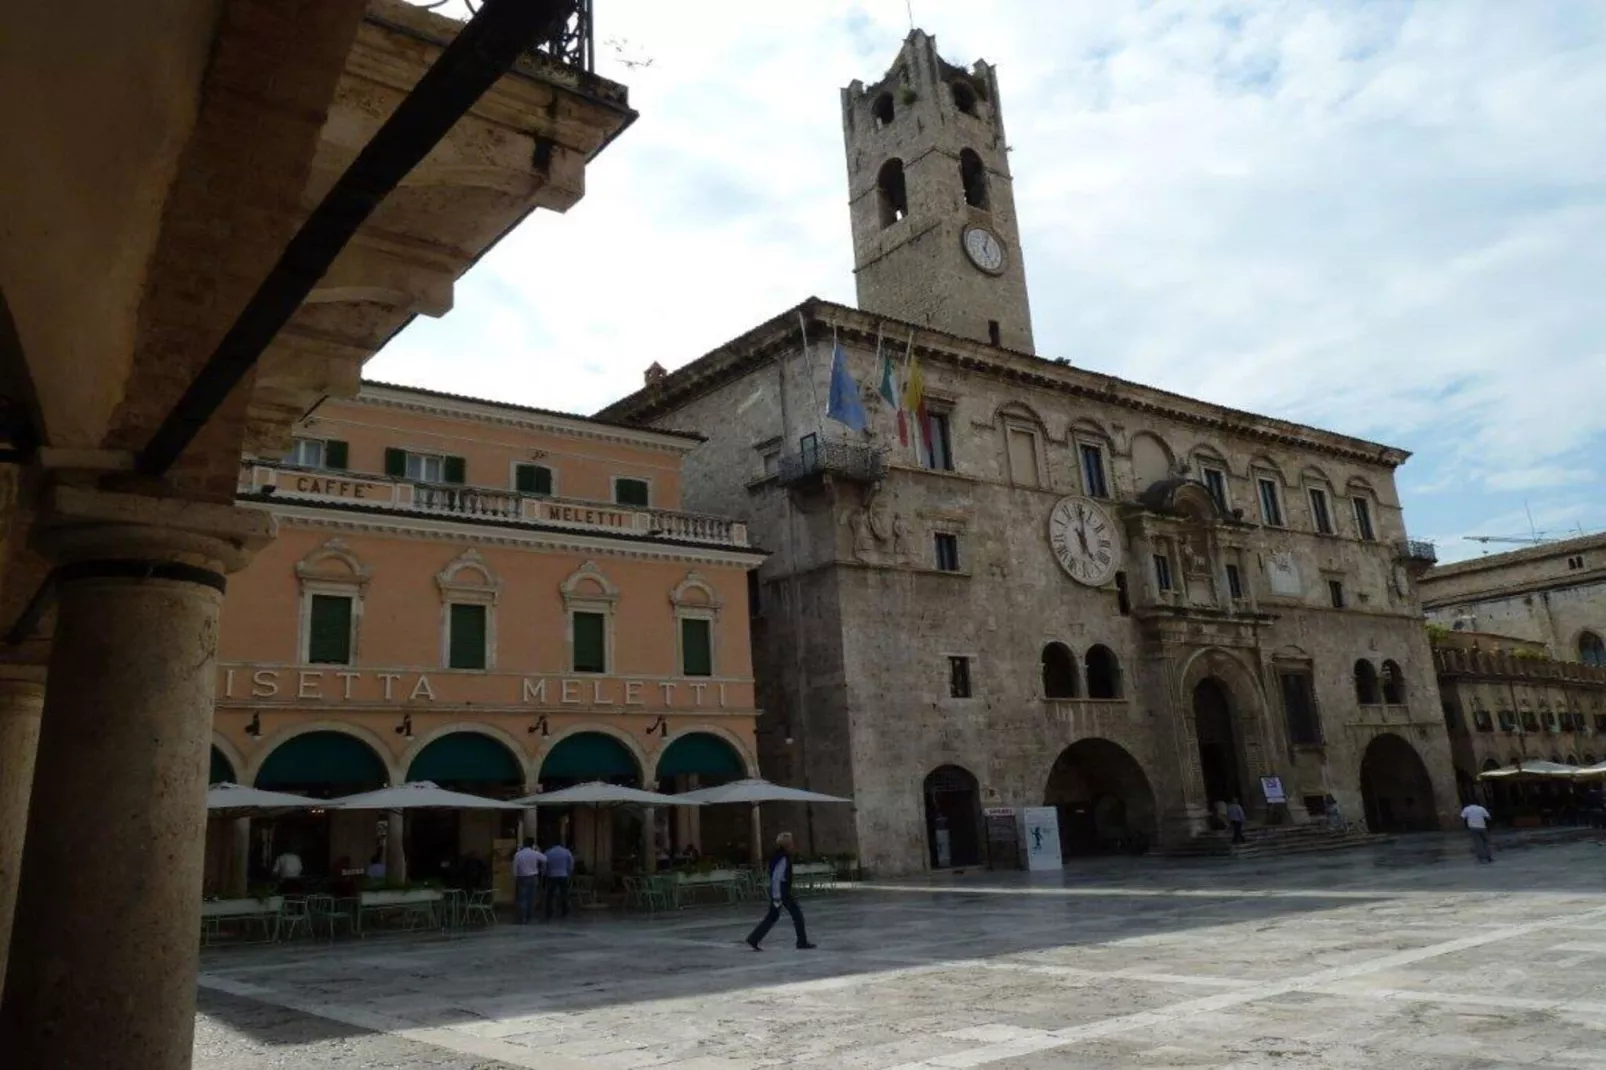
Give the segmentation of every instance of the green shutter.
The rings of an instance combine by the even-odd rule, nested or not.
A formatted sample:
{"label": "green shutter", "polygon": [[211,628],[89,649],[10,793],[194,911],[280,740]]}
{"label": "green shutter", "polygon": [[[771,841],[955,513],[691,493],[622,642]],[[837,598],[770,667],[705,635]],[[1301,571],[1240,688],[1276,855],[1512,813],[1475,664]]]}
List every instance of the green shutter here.
{"label": "green shutter", "polygon": [[407,455],[405,451],[400,449],[387,447],[384,452],[384,471],[387,476],[395,478],[405,478],[407,470]]}
{"label": "green shutter", "polygon": [[313,594],[311,601],[308,646],[308,662],[322,664],[349,664],[351,660],[351,628],[353,601],[350,597]]}
{"label": "green shutter", "polygon": [[466,459],[459,456],[445,456],[443,466],[443,480],[449,484],[466,484]]}
{"label": "green shutter", "polygon": [[342,440],[331,440],[325,441],[325,467],[334,470],[346,470],[349,465],[348,459],[349,455],[348,443]]}
{"label": "green shutter", "polygon": [[711,622],[705,619],[683,619],[681,623],[682,641],[683,673],[688,676],[712,676],[711,629]]}
{"label": "green shutter", "polygon": [[615,482],[616,503],[622,505],[645,507],[649,505],[649,487],[645,480],[618,478]]}
{"label": "green shutter", "polygon": [[576,612],[572,615],[573,639],[573,672],[607,672],[606,655],[606,624],[604,615],[596,613]]}
{"label": "green shutter", "polygon": [[536,466],[527,464],[517,464],[515,468],[515,489],[522,493],[534,493],[536,488]]}
{"label": "green shutter", "polygon": [[550,496],[553,492],[552,470],[544,466],[535,466],[535,478],[534,493],[541,495]]}
{"label": "green shutter", "polygon": [[456,669],[484,669],[487,663],[486,650],[486,606],[478,604],[452,603],[450,607],[449,666]]}

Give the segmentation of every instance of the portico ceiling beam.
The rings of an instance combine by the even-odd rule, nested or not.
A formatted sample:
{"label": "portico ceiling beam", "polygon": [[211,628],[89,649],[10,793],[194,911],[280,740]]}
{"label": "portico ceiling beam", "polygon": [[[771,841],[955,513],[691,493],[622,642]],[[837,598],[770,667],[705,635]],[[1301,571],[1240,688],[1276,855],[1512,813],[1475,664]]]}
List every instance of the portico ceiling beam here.
{"label": "portico ceiling beam", "polygon": [[234,388],[247,375],[374,210],[526,50],[558,33],[580,0],[486,0],[306,219],[203,367],[139,455],[136,466],[142,474],[160,476],[168,470]]}

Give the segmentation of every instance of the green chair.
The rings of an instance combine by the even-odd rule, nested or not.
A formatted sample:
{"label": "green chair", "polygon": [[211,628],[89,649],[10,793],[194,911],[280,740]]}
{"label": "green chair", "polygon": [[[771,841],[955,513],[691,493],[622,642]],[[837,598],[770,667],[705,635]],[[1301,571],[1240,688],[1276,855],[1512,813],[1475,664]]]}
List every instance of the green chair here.
{"label": "green chair", "polygon": [[471,893],[461,908],[463,924],[482,924],[490,928],[496,924],[496,919],[493,892],[489,890],[479,890]]}
{"label": "green chair", "polygon": [[683,909],[682,890],[678,881],[673,874],[662,874],[647,878],[649,892],[661,902],[665,908]]}
{"label": "green chair", "polygon": [[326,931],[329,940],[333,942],[336,930],[343,923],[351,935],[357,933],[356,908],[359,901],[355,899],[338,900],[331,895],[318,894],[305,897],[311,931],[315,937],[320,929]]}
{"label": "green chair", "polygon": [[275,940],[291,939],[302,932],[309,937],[313,934],[310,905],[306,898],[287,898],[283,900],[275,920],[274,935]]}

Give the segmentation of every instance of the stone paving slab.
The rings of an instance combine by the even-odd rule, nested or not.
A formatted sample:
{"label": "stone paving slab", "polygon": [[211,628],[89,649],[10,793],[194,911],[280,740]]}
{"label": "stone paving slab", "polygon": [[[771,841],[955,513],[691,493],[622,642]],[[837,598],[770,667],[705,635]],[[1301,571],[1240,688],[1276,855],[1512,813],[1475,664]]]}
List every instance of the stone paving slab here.
{"label": "stone paving slab", "polygon": [[1409,837],[1389,845],[1295,860],[1105,860],[1074,864],[1062,874],[1003,874],[884,884],[804,902],[819,951],[795,952],[783,931],[757,956],[739,944],[755,913],[750,908],[717,907],[651,917],[589,916],[550,926],[513,927],[455,939],[416,935],[329,944],[209,950],[203,958],[195,1065],[200,1070],[393,1066],[402,1070],[760,1070],[938,1070],[942,1068],[1154,1067],[1415,1068],[1533,1067],[1606,1070],[1606,850],[1589,842],[1556,842],[1476,866],[1459,837]]}

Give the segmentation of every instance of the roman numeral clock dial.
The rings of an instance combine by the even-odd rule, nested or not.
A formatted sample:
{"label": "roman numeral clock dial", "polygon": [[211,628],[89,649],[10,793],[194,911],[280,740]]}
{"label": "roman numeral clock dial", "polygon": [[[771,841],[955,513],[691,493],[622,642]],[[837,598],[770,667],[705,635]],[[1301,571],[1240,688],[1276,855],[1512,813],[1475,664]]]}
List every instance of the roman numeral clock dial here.
{"label": "roman numeral clock dial", "polygon": [[1101,504],[1083,497],[1071,496],[1058,501],[1050,511],[1048,529],[1049,542],[1055,557],[1068,576],[1077,582],[1092,587],[1101,586],[1111,581],[1119,566],[1122,552],[1119,533],[1112,517]]}

